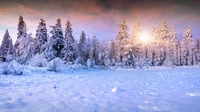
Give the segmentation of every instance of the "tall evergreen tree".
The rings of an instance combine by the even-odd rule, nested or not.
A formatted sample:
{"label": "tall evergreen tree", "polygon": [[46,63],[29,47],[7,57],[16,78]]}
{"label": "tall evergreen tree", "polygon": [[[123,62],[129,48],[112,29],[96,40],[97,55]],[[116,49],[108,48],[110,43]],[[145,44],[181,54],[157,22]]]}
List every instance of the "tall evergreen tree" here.
{"label": "tall evergreen tree", "polygon": [[173,27],[170,35],[170,44],[169,45],[171,46],[168,46],[170,50],[172,64],[177,66],[180,65],[180,40],[178,39],[175,31]]}
{"label": "tall evergreen tree", "polygon": [[198,38],[196,42],[196,51],[195,54],[196,52],[195,57],[197,63],[200,64],[200,38]]}
{"label": "tall evergreen tree", "polygon": [[48,44],[48,48],[46,52],[48,59],[51,60],[55,58],[56,57],[60,57],[61,51],[63,49],[65,42],[65,40],[63,36],[63,33],[61,25],[61,21],[58,17],[57,22],[55,26],[51,26],[49,27],[53,28],[51,32],[50,32],[52,35],[50,39]]}
{"label": "tall evergreen tree", "polygon": [[65,60],[67,62],[72,62],[72,64],[77,57],[77,53],[76,44],[73,36],[72,35],[72,31],[73,31],[71,27],[72,26],[70,22],[70,21],[67,20],[65,32],[65,45],[61,52],[62,57],[64,61]]}
{"label": "tall evergreen tree", "polygon": [[116,37],[116,44],[119,45],[115,47],[117,47],[117,55],[116,53],[118,60],[117,61],[121,63],[123,63],[123,59],[125,54],[125,45],[127,45],[128,44],[130,40],[129,39],[128,28],[124,19],[124,17],[119,25],[119,28],[118,33]]}
{"label": "tall evergreen tree", "polygon": [[140,42],[141,38],[140,40],[141,32],[141,30],[139,20],[137,20],[134,25],[133,31],[132,34],[131,42],[134,46],[135,45],[139,43],[142,43]]}
{"label": "tall evergreen tree", "polygon": [[115,65],[116,57],[116,48],[115,50],[116,46],[116,45],[114,41],[112,39],[110,42],[110,46],[109,53],[111,54],[109,54],[111,65]]}
{"label": "tall evergreen tree", "polygon": [[161,64],[170,65],[172,64],[171,62],[170,51],[169,47],[170,41],[168,27],[167,23],[164,21],[163,20],[162,25],[159,31],[159,37],[160,35],[159,40],[160,46],[161,56],[160,54],[161,59],[161,63],[159,64],[163,65]]}
{"label": "tall evergreen tree", "polygon": [[17,38],[20,38],[20,36],[23,36],[21,35],[26,36],[27,35],[27,31],[26,24],[24,21],[22,16],[20,14],[18,25],[18,29],[17,27],[18,33],[17,32],[18,36]]}
{"label": "tall evergreen tree", "polygon": [[12,40],[9,34],[8,30],[7,29],[3,38],[2,43],[0,47],[0,56],[5,57],[5,59],[7,55],[9,50],[9,47],[12,47]]}
{"label": "tall evergreen tree", "polygon": [[182,65],[193,65],[195,63],[194,60],[195,62],[194,57],[194,43],[193,39],[192,30],[189,25],[188,28],[184,31],[182,43],[181,41],[181,61]]}
{"label": "tall evergreen tree", "polygon": [[80,51],[80,55],[86,62],[88,58],[88,47],[89,49],[88,44],[90,43],[87,43],[86,38],[86,33],[85,35],[84,31],[82,31],[80,36],[80,40],[78,45],[79,53]]}
{"label": "tall evergreen tree", "polygon": [[15,44],[15,53],[16,61],[18,61],[20,63],[24,63],[29,60],[32,56],[33,50],[34,40],[31,36],[31,34],[27,34],[26,24],[23,20],[23,17],[21,16],[19,17],[18,32],[18,37]]}
{"label": "tall evergreen tree", "polygon": [[41,53],[44,51],[45,51],[45,47],[47,46],[45,46],[47,42],[47,30],[45,20],[42,19],[41,18],[38,26],[38,29],[36,30],[36,34],[35,49],[34,54]]}

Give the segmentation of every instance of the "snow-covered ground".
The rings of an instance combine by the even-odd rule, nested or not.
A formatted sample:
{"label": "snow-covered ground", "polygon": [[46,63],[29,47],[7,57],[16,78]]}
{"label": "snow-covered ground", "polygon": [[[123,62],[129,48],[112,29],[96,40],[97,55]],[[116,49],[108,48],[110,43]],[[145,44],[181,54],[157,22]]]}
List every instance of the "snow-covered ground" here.
{"label": "snow-covered ground", "polygon": [[139,70],[121,69],[109,70],[89,69],[75,70],[77,71],[65,70],[58,73],[47,71],[43,68],[30,69],[27,75],[18,76],[10,75],[0,75],[0,112],[147,112],[151,111],[172,112],[200,112],[200,67],[180,67],[176,68],[152,68],[148,70]]}

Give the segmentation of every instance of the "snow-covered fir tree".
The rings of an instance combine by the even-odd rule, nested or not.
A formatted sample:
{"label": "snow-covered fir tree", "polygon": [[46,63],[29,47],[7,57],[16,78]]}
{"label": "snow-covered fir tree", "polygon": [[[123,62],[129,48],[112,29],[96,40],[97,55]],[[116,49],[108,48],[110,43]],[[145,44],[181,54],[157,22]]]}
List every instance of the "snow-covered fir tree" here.
{"label": "snow-covered fir tree", "polygon": [[23,20],[23,17],[21,16],[19,17],[18,32],[18,37],[15,43],[15,53],[16,61],[18,61],[20,63],[24,63],[28,61],[32,56],[34,48],[33,45],[34,47],[34,39],[32,38],[32,34],[30,33],[31,34],[27,34],[26,24]]}
{"label": "snow-covered fir tree", "polygon": [[172,30],[170,34],[170,41],[169,45],[171,46],[168,46],[170,50],[171,60],[172,64],[177,66],[180,65],[180,41],[177,36],[175,31],[173,27]]}
{"label": "snow-covered fir tree", "polygon": [[41,18],[38,26],[38,29],[36,31],[36,36],[35,47],[34,54],[41,53],[44,51],[45,51],[45,49],[47,41],[47,30],[45,20],[42,19]]}
{"label": "snow-covered fir tree", "polygon": [[107,43],[103,42],[101,45],[98,56],[98,61],[99,59],[98,63],[99,61],[98,65],[100,65],[104,67],[105,68],[106,68],[110,65],[109,54],[109,47]]}
{"label": "snow-covered fir tree", "polygon": [[77,50],[75,41],[73,36],[72,35],[72,31],[73,31],[71,27],[72,26],[70,22],[70,21],[67,20],[65,32],[65,45],[61,52],[61,56],[64,61],[73,63],[74,61],[77,57]]}
{"label": "snow-covered fir tree", "polygon": [[141,38],[140,40],[141,32],[140,24],[139,20],[137,20],[134,25],[132,34],[131,43],[132,44],[135,46],[137,46],[135,45],[141,43]]}
{"label": "snow-covered fir tree", "polygon": [[88,49],[89,47],[88,46],[90,42],[87,42],[86,35],[84,32],[85,31],[82,31],[80,36],[80,40],[78,46],[78,47],[80,54],[81,58],[83,58],[86,62],[88,58]]}
{"label": "snow-covered fir tree", "polygon": [[168,66],[172,65],[170,54],[170,48],[169,50],[170,42],[170,38],[168,28],[168,26],[165,20],[164,22],[163,20],[162,25],[159,31],[159,41],[160,47],[159,45],[161,53],[160,55],[161,59],[160,61],[162,62],[159,64],[163,65],[163,64]]}
{"label": "snow-covered fir tree", "polygon": [[181,42],[181,64],[184,65],[193,65],[195,63],[194,56],[194,44],[192,30],[188,24],[188,28],[184,31],[183,38]]}
{"label": "snow-covered fir tree", "polygon": [[89,51],[89,59],[96,64],[100,63],[99,62],[98,58],[99,56],[99,51],[100,45],[99,40],[95,37],[97,36],[93,36],[90,41],[90,43],[89,48],[90,46]]}
{"label": "snow-covered fir tree", "polygon": [[56,57],[61,57],[61,51],[63,48],[65,43],[65,39],[64,38],[62,29],[61,25],[61,21],[58,17],[57,22],[55,26],[51,26],[49,27],[53,28],[51,32],[49,32],[53,35],[50,37],[50,39],[48,43],[47,50],[45,52],[46,55],[49,60],[51,60],[55,58]]}
{"label": "snow-covered fir tree", "polygon": [[109,56],[109,58],[112,66],[116,65],[115,64],[116,58],[116,48],[115,50],[116,46],[116,45],[114,41],[112,39],[110,42]]}
{"label": "snow-covered fir tree", "polygon": [[198,38],[196,42],[196,48],[195,57],[197,64],[200,64],[200,38]]}
{"label": "snow-covered fir tree", "polygon": [[9,51],[9,48],[13,46],[12,44],[12,40],[9,34],[9,33],[7,29],[6,31],[3,38],[0,48],[0,56],[6,58]]}
{"label": "snow-covered fir tree", "polygon": [[125,21],[124,18],[123,18],[121,22],[118,26],[119,28],[116,38],[116,42],[117,46],[116,45],[117,49],[116,47],[117,51],[116,55],[117,57],[117,62],[122,64],[124,63],[123,60],[125,53],[125,45],[129,44],[130,41],[128,31],[128,26],[127,26]]}
{"label": "snow-covered fir tree", "polygon": [[17,27],[18,33],[17,32],[18,36],[17,38],[20,38],[22,35],[25,36],[27,35],[27,31],[26,24],[24,21],[22,16],[20,14],[18,25],[18,29]]}

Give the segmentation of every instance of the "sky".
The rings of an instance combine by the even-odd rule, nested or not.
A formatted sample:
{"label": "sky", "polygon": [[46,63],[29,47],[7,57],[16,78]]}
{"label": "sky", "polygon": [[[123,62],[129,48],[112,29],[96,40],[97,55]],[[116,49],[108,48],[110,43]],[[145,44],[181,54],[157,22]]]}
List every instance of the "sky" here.
{"label": "sky", "polygon": [[[142,32],[149,32],[151,26],[154,25],[154,27],[160,27],[163,20],[165,20],[169,27],[169,31],[173,26],[177,34],[181,40],[184,30],[190,25],[192,29],[194,38],[200,37],[200,1],[196,0],[0,0],[0,42],[7,28],[14,42],[16,41],[18,20],[19,16],[22,15],[27,25],[28,33],[31,32],[35,38],[35,33],[40,19],[42,18],[45,20],[48,27],[48,32],[52,31],[49,25],[55,25],[57,17],[61,19],[63,31],[65,28],[65,24],[68,19],[72,23],[73,35],[75,38],[79,39],[81,31],[84,30],[87,37],[91,37],[95,35],[100,40],[108,41],[115,38],[118,30],[118,25],[121,21],[122,18],[124,18],[129,28],[129,32],[131,35],[135,21],[138,20],[140,21]],[[51,36],[50,32],[48,36]]]}

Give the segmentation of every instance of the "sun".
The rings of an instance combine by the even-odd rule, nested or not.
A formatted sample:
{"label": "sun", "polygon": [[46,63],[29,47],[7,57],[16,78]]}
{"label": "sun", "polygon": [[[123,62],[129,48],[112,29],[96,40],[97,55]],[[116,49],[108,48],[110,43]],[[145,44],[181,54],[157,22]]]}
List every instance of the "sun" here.
{"label": "sun", "polygon": [[140,41],[141,39],[142,43],[146,44],[149,43],[150,43],[150,38],[149,33],[145,31],[146,32],[141,32]]}

